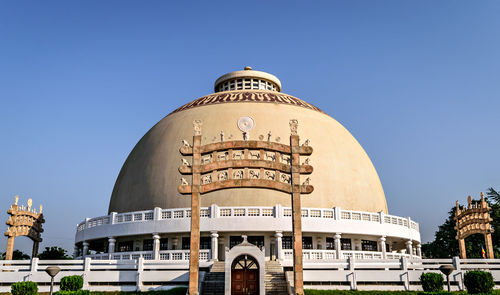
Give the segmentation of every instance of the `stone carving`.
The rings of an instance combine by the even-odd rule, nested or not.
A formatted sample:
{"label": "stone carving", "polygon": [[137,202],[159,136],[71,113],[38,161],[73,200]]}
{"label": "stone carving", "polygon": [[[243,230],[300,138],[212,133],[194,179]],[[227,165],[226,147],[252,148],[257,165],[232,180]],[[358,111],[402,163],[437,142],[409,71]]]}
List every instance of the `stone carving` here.
{"label": "stone carving", "polygon": [[286,165],[291,165],[291,157],[287,155],[283,155],[283,154],[281,155],[282,161],[282,162],[288,164]]}
{"label": "stone carving", "polygon": [[280,175],[281,177],[281,181],[287,183],[291,183],[291,176],[287,174],[282,174]]}
{"label": "stone carving", "polygon": [[271,171],[265,171],[265,173],[266,179],[271,180],[275,180],[276,176],[275,172]]}
{"label": "stone carving", "polygon": [[182,145],[186,147],[191,147],[191,146],[186,140],[182,140]]}
{"label": "stone carving", "polygon": [[250,158],[253,159],[259,160],[260,158],[260,152],[253,152],[249,151]]}
{"label": "stone carving", "polygon": [[289,121],[290,130],[292,135],[297,135],[298,124],[298,120],[294,119],[293,119]]}
{"label": "stone carving", "polygon": [[310,165],[310,158],[308,158],[310,157],[306,158],[304,162],[303,161],[302,165]]}
{"label": "stone carving", "polygon": [[242,134],[243,136],[243,140],[246,141],[250,138],[248,138],[248,133],[247,132],[243,132]]}
{"label": "stone carving", "polygon": [[16,195],[15,198],[15,205],[18,205],[19,198],[20,197]]}
{"label": "stone carving", "polygon": [[40,205],[40,209],[39,213],[42,214],[43,207],[44,206]]}
{"label": "stone carving", "polygon": [[31,209],[32,204],[32,200],[30,197],[27,201],[27,207],[28,205],[27,209],[28,213]]}
{"label": "stone carving", "polygon": [[210,154],[207,155],[202,157],[202,164],[207,164],[212,162],[212,155]]}
{"label": "stone carving", "polygon": [[212,176],[209,174],[202,177],[202,185],[211,183],[212,181]]}
{"label": "stone carving", "polygon": [[266,151],[265,156],[265,160],[271,161],[275,162],[276,161],[276,157],[275,153],[267,153]]}
{"label": "stone carving", "polygon": [[311,181],[310,177],[307,177],[303,183],[301,184],[304,185],[309,185],[310,183],[310,179]]}
{"label": "stone carving", "polygon": [[279,143],[281,139],[280,137],[276,137],[275,141]]}
{"label": "stone carving", "polygon": [[226,171],[221,171],[223,172],[219,172],[218,175],[218,181],[223,181],[228,179],[228,172]]}
{"label": "stone carving", "polygon": [[200,106],[226,103],[247,102],[254,102],[267,103],[293,105],[317,111],[323,113],[320,109],[298,98],[278,92],[274,93],[264,92],[251,92],[231,91],[227,91],[222,93],[215,93],[197,99],[189,103],[184,105],[172,112],[173,113]]}
{"label": "stone carving", "polygon": [[213,136],[211,141],[214,142],[218,139],[217,138],[215,135],[214,138]]}
{"label": "stone carving", "polygon": [[224,140],[224,133],[221,129],[220,133],[220,137],[222,143]]}
{"label": "stone carving", "polygon": [[309,146],[310,142],[309,138],[308,140],[307,138],[304,143],[303,142],[302,146]]}
{"label": "stone carving", "polygon": [[217,156],[217,160],[219,161],[224,160],[228,160],[229,152],[227,151],[223,152],[222,154],[218,154]]}
{"label": "stone carving", "polygon": [[232,139],[233,137],[233,135],[231,133],[228,137],[228,139]]}
{"label": "stone carving", "polygon": [[272,134],[270,130],[267,135],[267,140],[268,142],[271,141]]}
{"label": "stone carving", "polygon": [[181,178],[181,185],[188,185],[188,183],[186,179],[185,178]]}
{"label": "stone carving", "polygon": [[236,179],[243,179],[243,171],[241,170],[237,170],[233,172],[233,178]]}
{"label": "stone carving", "polygon": [[232,156],[233,159],[241,159],[239,160],[243,159],[244,155],[244,151],[240,151],[238,152],[234,152]]}
{"label": "stone carving", "polygon": [[259,140],[262,141],[263,141],[264,137],[264,135],[259,135]]}
{"label": "stone carving", "polygon": [[189,162],[183,158],[181,158],[181,164],[184,166],[190,166]]}
{"label": "stone carving", "polygon": [[194,120],[193,122],[193,126],[195,134],[195,136],[201,135],[202,125],[202,121],[200,120]]}
{"label": "stone carving", "polygon": [[260,172],[258,171],[250,170],[249,173],[250,179],[259,179],[260,177]]}

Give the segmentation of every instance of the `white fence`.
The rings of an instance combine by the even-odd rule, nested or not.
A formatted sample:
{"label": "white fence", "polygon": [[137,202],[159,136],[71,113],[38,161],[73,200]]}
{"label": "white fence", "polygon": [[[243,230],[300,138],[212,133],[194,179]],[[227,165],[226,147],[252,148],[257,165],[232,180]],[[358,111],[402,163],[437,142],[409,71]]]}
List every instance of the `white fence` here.
{"label": "white fence", "polygon": [[[44,271],[49,266],[56,265],[60,267],[62,271],[54,278],[57,284],[63,276],[74,275],[81,275],[84,279],[84,288],[95,291],[109,291],[120,290],[125,291],[150,290],[188,284],[188,260],[176,263],[169,261],[136,259],[132,260],[102,260],[87,258],[83,260],[46,260],[0,261],[0,292],[10,292],[10,284],[20,281],[33,281],[39,283],[40,292],[48,292],[50,278]],[[359,260],[352,258],[336,260],[332,258],[325,262],[304,260],[304,280],[306,288],[357,289],[420,290],[419,279],[422,272],[439,272],[438,268],[444,264],[453,264],[456,269],[450,276],[453,289],[463,290],[463,276],[466,271],[474,269],[481,269],[491,272],[496,283],[500,285],[500,259],[473,259],[461,260],[457,258],[451,259],[410,259],[403,257],[399,259],[369,259]],[[200,281],[202,281],[205,272],[211,266],[211,262],[200,262]],[[307,255],[317,255],[312,253]]]}

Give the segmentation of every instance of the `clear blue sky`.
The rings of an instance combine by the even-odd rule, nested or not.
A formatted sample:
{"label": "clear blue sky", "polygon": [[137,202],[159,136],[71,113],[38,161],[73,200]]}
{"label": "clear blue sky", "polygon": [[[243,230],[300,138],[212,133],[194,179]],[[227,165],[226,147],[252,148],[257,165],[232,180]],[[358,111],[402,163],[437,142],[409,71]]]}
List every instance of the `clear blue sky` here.
{"label": "clear blue sky", "polygon": [[[500,1],[494,1],[302,1],[198,1],[87,1],[0,1],[0,223],[8,219],[5,211],[17,193],[23,202],[31,196],[36,206],[43,202],[46,219],[43,246],[60,245],[72,252],[75,225],[85,218],[106,215],[110,195],[117,175],[129,152],[145,132],[175,108],[196,98],[212,92],[214,81],[219,75],[248,66],[272,73],[281,79],[284,92],[301,98],[319,107],[343,124],[357,138],[371,158],[380,175],[391,214],[411,217],[420,222],[423,241],[430,241],[456,199],[464,202],[469,194],[477,196],[491,186],[500,189]],[[15,245],[28,253],[31,246],[26,238],[19,238]],[[6,239],[0,237],[0,251],[5,249]]]}

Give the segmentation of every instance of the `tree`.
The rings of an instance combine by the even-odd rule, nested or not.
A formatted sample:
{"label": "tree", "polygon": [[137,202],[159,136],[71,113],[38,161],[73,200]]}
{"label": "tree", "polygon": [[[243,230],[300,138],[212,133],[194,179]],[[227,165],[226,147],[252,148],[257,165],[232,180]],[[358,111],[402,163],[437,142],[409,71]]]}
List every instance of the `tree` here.
{"label": "tree", "polygon": [[[13,260],[25,260],[30,259],[30,256],[26,254],[21,251],[16,249],[16,250],[13,251]],[[0,253],[0,260],[5,260],[6,253]]]}
{"label": "tree", "polygon": [[[456,239],[455,221],[453,218],[456,210],[456,206],[453,206],[448,213],[448,217],[435,234],[435,239],[431,242],[423,244],[422,249],[423,256],[427,258],[447,258],[459,255],[458,242]],[[490,215],[493,220],[491,223],[493,230],[500,229],[500,194],[492,188],[489,188],[485,199],[491,208]],[[479,234],[475,234],[465,238],[465,244],[468,258],[482,258],[482,252],[481,247],[485,248],[483,235]],[[498,250],[500,246],[500,232],[493,231],[492,240],[495,257],[500,257],[500,253]],[[478,202],[478,200],[473,200],[473,202]]]}
{"label": "tree", "polygon": [[45,247],[44,251],[38,255],[38,258],[42,260],[56,260],[71,259],[71,257],[69,257],[64,249],[56,246],[53,246],[49,247]]}

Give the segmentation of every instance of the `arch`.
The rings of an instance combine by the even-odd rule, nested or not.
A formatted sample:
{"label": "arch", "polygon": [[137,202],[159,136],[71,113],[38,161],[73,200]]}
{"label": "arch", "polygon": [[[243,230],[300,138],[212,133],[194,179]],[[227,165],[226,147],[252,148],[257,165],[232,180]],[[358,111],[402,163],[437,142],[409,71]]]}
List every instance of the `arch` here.
{"label": "arch", "polygon": [[[245,235],[241,244],[237,245],[230,249],[226,249],[225,260],[225,294],[251,294],[255,295],[260,294],[265,294],[265,253],[256,246],[248,242]],[[232,291],[239,288],[233,288],[232,284],[233,280],[233,274],[239,274],[233,270],[237,270],[248,269],[253,270],[253,282],[259,282],[256,286],[255,293],[252,292],[248,293],[234,292]],[[241,285],[239,290],[244,291],[248,291],[240,288],[248,288],[250,292],[250,287]],[[245,274],[243,271],[243,274],[239,272],[240,276]],[[243,263],[241,263],[242,258],[244,258]]]}
{"label": "arch", "polygon": [[259,295],[259,264],[257,260],[252,255],[244,254],[239,256],[234,259],[231,265],[231,294],[237,295],[244,294]]}

